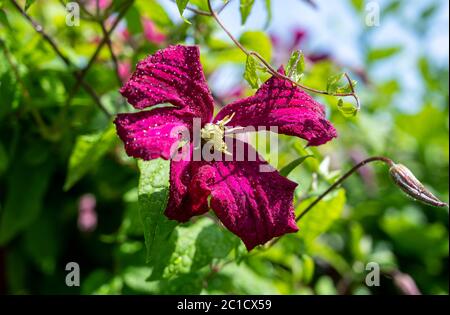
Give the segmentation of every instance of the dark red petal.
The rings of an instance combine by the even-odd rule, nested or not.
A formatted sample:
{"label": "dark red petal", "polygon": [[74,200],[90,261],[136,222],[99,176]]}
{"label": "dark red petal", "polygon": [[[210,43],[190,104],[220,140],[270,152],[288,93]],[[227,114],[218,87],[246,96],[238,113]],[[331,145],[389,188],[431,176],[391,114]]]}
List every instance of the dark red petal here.
{"label": "dark red petal", "polygon": [[[235,127],[239,126],[244,127],[251,126],[268,128],[272,126],[277,126],[279,133],[301,137],[309,142],[309,145],[320,145],[325,143],[337,136],[336,131],[329,121],[326,119],[323,106],[317,102],[305,92],[285,80],[276,77],[272,77],[260,88],[254,96],[244,99],[238,101],[228,105],[221,110],[216,117],[214,121],[219,121],[228,115],[235,114],[228,126]],[[280,68],[279,72],[284,74],[284,70]]]}
{"label": "dark red petal", "polygon": [[[166,214],[169,218],[184,221],[195,215],[203,214],[208,211],[207,198],[211,195],[210,205],[224,225],[243,240],[248,250],[265,243],[275,237],[297,231],[293,206],[293,194],[297,184],[280,175],[276,170],[265,172],[260,171],[261,166],[268,166],[268,163],[256,154],[251,146],[244,144],[245,156],[244,161],[202,162],[172,162],[171,169],[171,183],[169,203]],[[256,161],[248,161],[248,156],[257,156]],[[233,152],[237,152],[235,146]]]}
{"label": "dark red petal", "polygon": [[172,159],[170,170],[170,191],[168,204],[165,213],[168,218],[182,222],[186,222],[193,216],[204,214],[209,211],[207,199],[210,194],[209,189],[205,186],[207,175],[206,176],[200,168],[203,164],[203,162],[199,162],[191,161],[192,155],[192,150],[188,160],[176,161]]}
{"label": "dark red petal", "polygon": [[200,118],[205,122],[209,122],[212,117],[214,102],[205,79],[200,59],[200,54],[198,46],[188,46],[176,45],[159,51],[143,60],[138,63],[136,70],[126,84],[122,87],[120,91],[135,108],[142,109],[151,106],[163,103],[170,103],[181,109],[182,108]]}
{"label": "dark red petal", "polygon": [[191,132],[193,119],[192,115],[169,108],[157,108],[157,109],[135,113],[125,114],[118,114],[114,122],[119,136],[124,143],[127,154],[130,156],[147,160],[155,159],[161,157],[169,160],[174,152],[170,150],[176,147],[174,144],[179,142],[180,138],[179,132],[181,127],[187,131]]}

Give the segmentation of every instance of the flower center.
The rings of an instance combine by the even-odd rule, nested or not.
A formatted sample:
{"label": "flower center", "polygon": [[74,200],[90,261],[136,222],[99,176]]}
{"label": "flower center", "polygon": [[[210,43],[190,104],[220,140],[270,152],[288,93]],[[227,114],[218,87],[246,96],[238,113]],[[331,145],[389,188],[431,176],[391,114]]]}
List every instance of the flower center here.
{"label": "flower center", "polygon": [[223,119],[214,124],[212,123],[207,123],[201,130],[201,138],[206,142],[211,142],[214,149],[218,151],[226,154],[231,155],[224,140],[226,130],[225,126],[231,121],[234,116],[234,112],[231,116],[227,116]]}

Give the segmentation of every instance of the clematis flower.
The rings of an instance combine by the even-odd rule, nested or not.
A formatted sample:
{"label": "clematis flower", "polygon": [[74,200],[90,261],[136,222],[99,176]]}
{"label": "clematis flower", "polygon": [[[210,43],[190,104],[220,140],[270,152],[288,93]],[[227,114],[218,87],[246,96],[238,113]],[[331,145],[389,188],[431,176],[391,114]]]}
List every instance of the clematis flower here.
{"label": "clematis flower", "polygon": [[[323,144],[337,136],[335,129],[325,117],[324,108],[306,93],[284,80],[272,76],[252,97],[239,100],[226,106],[213,118],[214,102],[207,85],[200,61],[199,47],[178,45],[161,50],[138,63],[136,70],[120,91],[136,109],[151,109],[134,113],[119,114],[115,120],[118,135],[124,143],[127,155],[146,160],[159,158],[170,159],[173,154],[171,150],[180,139],[171,130],[181,127],[193,132],[193,118],[200,119],[202,140],[214,139],[214,148],[220,150],[223,158],[209,161],[193,158],[195,146],[192,142],[188,144],[188,158],[180,160],[172,159],[170,167],[170,188],[168,205],[164,215],[171,219],[184,223],[194,216],[201,215],[212,209],[225,227],[242,239],[248,250],[265,243],[272,238],[297,231],[293,206],[293,194],[297,184],[280,175],[274,168],[272,172],[260,172],[260,166],[270,167],[249,144],[235,141],[233,147],[227,148],[223,140],[227,126],[233,128],[251,126],[278,127],[278,132],[306,139],[312,146]],[[244,159],[237,158],[238,145],[244,146]],[[174,107],[151,107],[168,102]],[[249,156],[257,156],[252,161]],[[285,71],[280,67],[280,74]]]}

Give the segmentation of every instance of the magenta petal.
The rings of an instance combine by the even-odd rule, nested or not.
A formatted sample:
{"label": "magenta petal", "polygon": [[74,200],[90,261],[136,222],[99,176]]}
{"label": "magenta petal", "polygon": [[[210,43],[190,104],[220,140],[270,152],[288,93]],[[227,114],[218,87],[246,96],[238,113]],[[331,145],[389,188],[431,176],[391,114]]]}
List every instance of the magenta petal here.
{"label": "magenta petal", "polygon": [[[293,195],[297,184],[281,176],[275,169],[271,172],[260,172],[260,166],[269,164],[256,154],[251,146],[244,144],[244,148],[246,153],[244,161],[220,162],[171,162],[170,196],[166,214],[169,218],[184,222],[193,216],[202,214],[208,211],[208,198],[211,194],[210,205],[224,225],[243,240],[248,250],[265,243],[273,238],[284,234],[298,231],[293,206]],[[257,156],[256,161],[248,161],[247,156]],[[249,150],[254,152],[248,155]]]}
{"label": "magenta petal", "polygon": [[136,109],[141,109],[158,104],[165,103],[170,103],[181,109],[182,108],[207,122],[211,121],[213,110],[213,99],[207,85],[199,58],[200,56],[199,48],[195,46],[187,46],[177,45],[161,50],[139,62],[135,71],[127,83],[122,87],[120,91]]}
{"label": "magenta petal", "polygon": [[[248,250],[265,243],[275,237],[298,231],[293,206],[294,191],[297,184],[280,175],[276,170],[269,172],[260,172],[260,166],[269,164],[256,154],[256,161],[246,161],[214,162],[206,166],[213,175],[210,180],[211,199],[210,204],[218,217],[227,228],[242,239]],[[245,152],[249,152],[254,149],[249,145],[244,144]]]}
{"label": "magenta petal", "polygon": [[169,160],[175,151],[174,149],[181,138],[180,135],[183,129],[190,132],[192,129],[193,116],[180,111],[175,110],[172,108],[157,108],[157,109],[135,113],[125,114],[118,114],[114,122],[119,136],[124,143],[127,154],[130,156],[147,160],[155,159],[161,157]]}
{"label": "magenta petal", "polygon": [[210,191],[206,185],[210,176],[209,174],[205,174],[203,170],[199,169],[203,164],[203,162],[194,162],[189,160],[185,161],[178,161],[172,160],[170,170],[170,191],[168,204],[165,213],[168,218],[182,222],[188,221],[191,217],[203,214],[209,211],[207,199],[210,194]]}
{"label": "magenta petal", "polygon": [[[235,113],[233,119],[227,126],[234,127],[239,126],[243,127],[252,126],[256,128],[260,126],[267,128],[271,126],[277,126],[279,133],[301,137],[309,142],[309,145],[320,145],[325,143],[337,136],[336,131],[329,121],[325,117],[324,107],[305,92],[285,80],[276,77],[272,77],[260,88],[254,96],[240,100],[224,107],[216,116],[215,121],[219,121],[228,115]],[[282,67],[279,72],[284,74]]]}

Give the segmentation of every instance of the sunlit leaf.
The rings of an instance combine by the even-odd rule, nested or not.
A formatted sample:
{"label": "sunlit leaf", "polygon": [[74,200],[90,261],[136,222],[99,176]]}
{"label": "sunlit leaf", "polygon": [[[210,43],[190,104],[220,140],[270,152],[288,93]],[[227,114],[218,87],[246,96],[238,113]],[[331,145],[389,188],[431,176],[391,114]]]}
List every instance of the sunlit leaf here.
{"label": "sunlit leaf", "polygon": [[314,157],[313,155],[307,155],[298,158],[290,163],[286,166],[281,169],[280,172],[281,175],[286,177],[287,176],[298,166],[302,164],[307,158]]}
{"label": "sunlit leaf", "polygon": [[344,77],[344,73],[340,73],[340,74],[330,76],[327,81],[327,89],[326,89],[328,93],[332,94],[336,93],[340,86],[341,86],[341,82]]}
{"label": "sunlit leaf", "polygon": [[287,65],[286,70],[287,75],[291,78],[296,82],[300,82],[304,74],[303,74],[305,67],[305,62],[304,55],[302,51],[297,50],[292,53]]}
{"label": "sunlit leaf", "polygon": [[[238,238],[229,232],[208,219],[204,218],[189,226],[181,226],[176,229],[176,239],[174,246],[169,255],[163,255],[159,254],[153,266],[153,271],[150,279],[171,278],[184,274],[198,270],[206,266],[215,259],[225,258],[236,245],[240,242]],[[169,242],[165,245],[170,247]]]}
{"label": "sunlit leaf", "polygon": [[[299,222],[300,233],[299,234],[300,238],[304,239],[306,243],[310,243],[316,238],[327,231],[331,227],[333,223],[341,217],[344,207],[346,201],[345,192],[342,188],[321,201],[308,212]],[[313,196],[312,198],[302,201],[296,212],[300,213],[311,203],[316,199]]]}
{"label": "sunlit leaf", "polygon": [[272,57],[272,44],[269,36],[265,32],[255,31],[246,31],[241,35],[239,39],[241,43],[248,49],[259,53],[262,57],[268,61],[270,61]]}
{"label": "sunlit leaf", "polygon": [[247,57],[246,65],[244,75],[245,80],[246,80],[253,89],[257,89],[261,85],[261,81],[258,76],[257,71],[257,62],[255,58],[255,57],[251,56],[251,55]]}
{"label": "sunlit leaf", "polygon": [[343,115],[345,117],[354,117],[357,113],[358,111],[356,107],[352,104],[345,102],[341,99],[339,99],[338,102],[337,106],[339,110]]}
{"label": "sunlit leaf", "polygon": [[367,56],[368,62],[372,62],[391,57],[397,54],[402,51],[402,46],[393,46],[391,47],[381,48],[377,48],[370,50]]}
{"label": "sunlit leaf", "polygon": [[69,190],[78,181],[91,170],[94,168],[99,161],[112,146],[116,138],[115,128],[111,125],[105,131],[94,134],[79,136],[77,139],[71,154],[68,166],[67,174],[64,186],[64,190]]}
{"label": "sunlit leaf", "polygon": [[27,11],[35,1],[36,0],[26,0],[24,10]]}
{"label": "sunlit leaf", "polygon": [[138,160],[138,164],[140,171],[140,176],[138,190],[139,214],[143,224],[145,241],[147,250],[147,261],[152,263],[162,255],[162,251],[169,248],[169,239],[178,222],[170,220],[164,215],[168,198],[170,161],[158,159],[157,160],[147,161]]}
{"label": "sunlit leaf", "polygon": [[252,9],[254,4],[255,0],[240,0],[240,6],[241,20],[241,24],[245,24],[249,15],[250,15]]}

